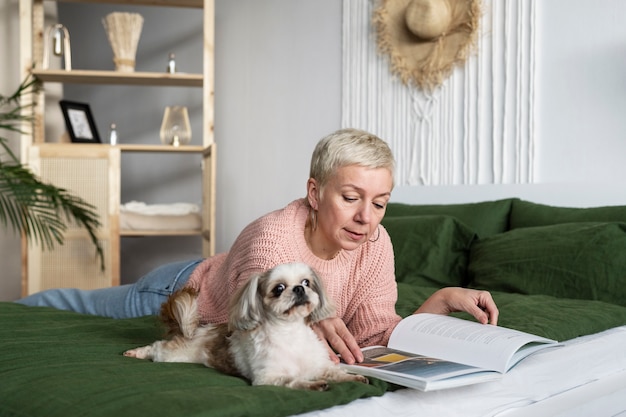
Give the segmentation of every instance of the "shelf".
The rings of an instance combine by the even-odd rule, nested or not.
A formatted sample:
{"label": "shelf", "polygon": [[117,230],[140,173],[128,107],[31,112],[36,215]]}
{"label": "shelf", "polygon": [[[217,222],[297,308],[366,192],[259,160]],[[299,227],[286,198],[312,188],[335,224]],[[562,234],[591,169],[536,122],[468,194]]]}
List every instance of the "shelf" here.
{"label": "shelf", "polygon": [[139,152],[148,153],[152,152],[157,153],[201,153],[203,157],[207,158],[211,156],[213,147],[210,145],[206,147],[198,145],[185,145],[177,147],[169,145],[153,145],[131,144],[119,144],[111,147],[115,148],[119,148],[121,152],[125,153],[132,152]]}
{"label": "shelf", "polygon": [[118,147],[123,152],[165,152],[169,153],[173,152],[186,153],[203,153],[206,151],[204,147],[201,146],[187,145],[175,147],[170,145],[146,145],[124,144],[116,145],[112,147]]}
{"label": "shelf", "polygon": [[142,237],[165,236],[199,236],[203,234],[200,230],[178,230],[174,231],[162,230],[120,230],[120,237]]}
{"label": "shelf", "polygon": [[78,3],[94,3],[117,4],[147,6],[178,7],[184,7],[203,8],[203,0],[58,0],[63,2]]}
{"label": "shelf", "polygon": [[193,74],[177,73],[173,74],[165,73],[143,72],[129,72],[129,73],[114,71],[84,70],[51,70],[33,69],[32,74],[44,82],[76,83],[95,84],[128,85],[159,86],[198,87],[203,87],[203,76],[200,74]]}
{"label": "shelf", "polygon": [[109,148],[118,149],[122,152],[166,153],[201,153],[207,156],[211,154],[210,147],[205,147],[198,145],[185,145],[176,147],[168,145],[164,145],[158,144],[154,145],[136,144],[121,144],[117,145],[101,144],[64,143],[42,143],[34,146],[45,147],[48,151],[55,150],[60,154],[67,150],[78,151],[85,154],[91,153],[88,151],[100,152],[104,148]]}

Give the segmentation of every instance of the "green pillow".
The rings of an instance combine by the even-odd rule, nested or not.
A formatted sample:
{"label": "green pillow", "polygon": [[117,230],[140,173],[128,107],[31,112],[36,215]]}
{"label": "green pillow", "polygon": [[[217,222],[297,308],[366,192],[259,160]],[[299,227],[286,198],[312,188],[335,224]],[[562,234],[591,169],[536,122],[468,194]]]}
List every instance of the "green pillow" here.
{"label": "green pillow", "polygon": [[542,294],[565,298],[598,300],[626,306],[626,223],[597,223],[581,222],[537,227],[521,228],[477,241],[472,245],[468,270],[471,287],[497,291],[512,292],[526,294]]}
{"label": "green pillow", "polygon": [[386,217],[410,216],[425,215],[445,215],[455,217],[472,229],[481,237],[487,237],[508,230],[509,215],[513,199],[504,199],[502,200],[481,202],[477,203],[432,205],[416,205],[400,203],[388,203],[386,210]]}
{"label": "green pillow", "polygon": [[[562,341],[580,336],[599,332],[614,327],[626,325],[626,307],[599,301],[561,298],[544,295],[525,295],[492,291],[491,294],[499,309],[498,325],[515,329]],[[436,289],[429,287],[420,287],[402,283],[398,283],[398,300],[396,304],[396,311],[403,317],[413,313]],[[453,313],[452,315],[470,320],[476,320],[467,313]]]}
{"label": "green pillow", "polygon": [[527,295],[497,292],[490,292],[499,309],[498,325],[511,328],[561,341],[606,330],[613,327],[626,325],[626,307],[601,301],[564,298],[545,295]]}
{"label": "green pillow", "polygon": [[576,208],[552,206],[534,203],[522,200],[514,200],[511,207],[510,224],[511,229],[526,227],[554,225],[552,224],[579,222],[626,222],[626,206],[610,206],[583,208]]}
{"label": "green pillow", "polygon": [[455,286],[465,285],[467,280],[466,270],[470,246],[476,235],[473,231],[453,217],[447,216],[407,216],[405,217],[385,217],[382,223],[390,235],[394,248],[396,280],[414,285],[434,287]]}

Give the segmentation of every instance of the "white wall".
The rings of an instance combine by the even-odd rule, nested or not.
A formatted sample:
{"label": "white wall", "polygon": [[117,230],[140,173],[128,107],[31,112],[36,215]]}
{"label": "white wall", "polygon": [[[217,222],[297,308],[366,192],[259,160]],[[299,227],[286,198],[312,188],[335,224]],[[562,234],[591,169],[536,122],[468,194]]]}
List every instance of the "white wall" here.
{"label": "white wall", "polygon": [[543,1],[539,0],[538,43],[540,54],[538,58],[537,161],[537,179],[541,182],[574,182],[587,181],[624,185],[626,177],[626,26],[624,22],[626,15],[626,2],[619,0],[559,0]]}
{"label": "white wall", "polygon": [[[304,194],[310,153],[320,137],[340,127],[341,85],[341,1],[335,0],[216,0],[216,141],[218,145],[217,183],[217,250],[226,250],[244,225],[255,218]],[[544,183],[567,183],[600,182],[618,189],[626,177],[626,26],[619,22],[626,14],[626,2],[618,0],[552,0],[536,1],[539,19],[536,23],[539,34],[537,141],[537,181]],[[148,253],[133,242],[125,251],[127,281],[162,261],[193,255],[183,242],[157,239]],[[136,126],[151,129],[160,122],[161,109],[146,110],[152,99],[144,99],[141,106],[133,103],[133,109],[142,111]],[[6,283],[19,282],[19,276],[3,276],[0,293],[1,299],[12,299],[18,296]],[[398,191],[398,199],[419,202],[420,186]],[[150,65],[160,65],[165,48],[148,47],[145,53],[155,55]],[[98,112],[105,127],[109,120],[102,111],[124,111],[127,107],[118,102]],[[93,41],[91,47],[110,60],[110,46]],[[15,267],[18,259],[2,256],[2,271]],[[183,29],[190,23],[169,21],[161,27],[176,26]],[[154,195],[128,184],[146,198]],[[87,37],[91,32],[102,36],[98,29],[74,37]],[[177,195],[167,194],[158,196],[167,201]],[[577,191],[569,187],[568,196]],[[459,192],[452,186],[450,193]]]}
{"label": "white wall", "polygon": [[217,183],[217,251],[227,250],[240,230],[251,220],[292,200],[304,196],[311,151],[320,138],[340,127],[341,103],[341,2],[336,0],[311,1],[305,0],[240,0],[236,1],[218,0],[216,15],[216,140],[218,147]]}

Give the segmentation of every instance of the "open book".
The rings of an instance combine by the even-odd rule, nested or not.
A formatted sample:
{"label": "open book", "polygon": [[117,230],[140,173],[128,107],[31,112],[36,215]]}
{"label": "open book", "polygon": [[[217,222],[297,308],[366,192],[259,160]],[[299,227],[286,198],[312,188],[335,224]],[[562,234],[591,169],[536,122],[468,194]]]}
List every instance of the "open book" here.
{"label": "open book", "polygon": [[499,378],[521,360],[539,350],[558,345],[557,341],[507,328],[482,324],[449,316],[432,314],[416,314],[403,319],[394,330],[389,340],[388,347],[376,346],[363,349],[364,361],[355,365],[341,364],[348,371],[385,380],[400,385],[425,391],[444,389],[494,380]]}

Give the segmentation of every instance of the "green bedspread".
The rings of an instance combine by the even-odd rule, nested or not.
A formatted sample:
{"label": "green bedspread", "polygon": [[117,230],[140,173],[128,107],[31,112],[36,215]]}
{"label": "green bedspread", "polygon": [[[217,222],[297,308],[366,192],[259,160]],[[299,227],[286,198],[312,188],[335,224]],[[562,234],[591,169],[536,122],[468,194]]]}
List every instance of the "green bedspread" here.
{"label": "green bedspread", "polygon": [[[328,392],[308,392],[268,386],[252,387],[245,380],[220,374],[213,370],[196,364],[156,363],[123,357],[121,353],[127,349],[152,342],[163,334],[155,317],[117,320],[43,308],[31,308],[11,303],[0,303],[0,416],[185,416],[287,416],[347,403],[358,398],[381,395],[394,387],[374,379],[370,385],[355,383],[332,384]],[[543,295],[533,296],[493,292],[500,309],[500,324],[561,340],[596,332],[626,323],[626,308],[598,301],[560,299]],[[436,289],[400,283],[398,309],[403,314],[408,314]]]}
{"label": "green bedspread", "polygon": [[108,416],[286,416],[346,403],[358,398],[383,394],[388,387],[385,383],[373,380],[371,385],[350,382],[333,384],[327,392],[310,392],[265,386],[252,387],[245,380],[220,374],[213,370],[197,364],[154,363],[121,356],[124,350],[151,342],[162,336],[162,330],[154,317],[123,320],[117,320],[43,308],[30,308],[12,303],[0,303],[0,416]]}

